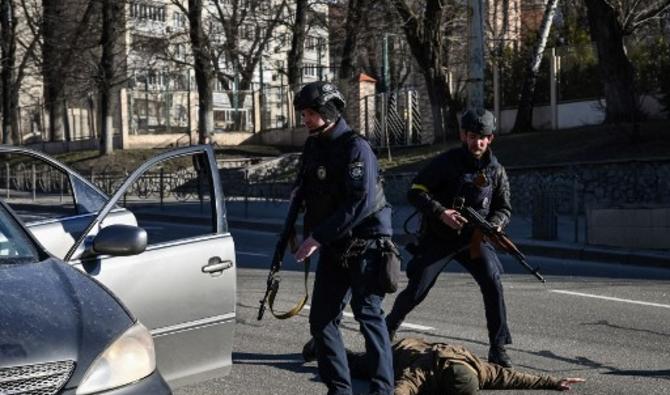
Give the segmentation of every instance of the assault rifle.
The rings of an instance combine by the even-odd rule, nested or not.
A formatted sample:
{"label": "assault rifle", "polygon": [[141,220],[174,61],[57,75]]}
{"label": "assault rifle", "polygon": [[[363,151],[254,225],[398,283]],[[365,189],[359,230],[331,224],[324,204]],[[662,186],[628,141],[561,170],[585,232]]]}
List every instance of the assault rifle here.
{"label": "assault rifle", "polygon": [[279,274],[287,247],[291,244],[291,249],[294,250],[296,238],[295,226],[300,210],[302,203],[302,197],[300,193],[296,193],[290,203],[283,229],[279,236],[273,256],[267,280],[267,285],[264,297],[260,300],[260,304],[257,319],[261,321],[266,309],[266,304],[269,304],[271,311],[276,318],[281,319],[288,318],[298,313],[305,304],[308,298],[307,291],[307,278],[309,267],[307,261],[305,264],[305,289],[306,294],[303,300],[287,313],[281,314],[275,314],[273,310],[273,303],[279,287],[280,278]]}
{"label": "assault rifle", "polygon": [[472,225],[477,229],[496,246],[512,256],[527,270],[537,278],[541,283],[547,282],[539,272],[539,268],[534,268],[529,265],[524,255],[506,234],[490,223],[475,210],[471,207],[464,205],[464,198],[456,198],[454,202],[454,209],[458,210],[468,221]]}

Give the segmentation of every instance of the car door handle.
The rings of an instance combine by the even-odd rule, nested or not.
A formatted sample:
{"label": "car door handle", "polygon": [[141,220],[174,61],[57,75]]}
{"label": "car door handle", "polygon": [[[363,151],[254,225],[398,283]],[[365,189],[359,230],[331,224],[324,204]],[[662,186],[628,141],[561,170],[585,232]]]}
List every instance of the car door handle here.
{"label": "car door handle", "polygon": [[210,273],[210,274],[224,271],[233,267],[233,262],[229,260],[222,261],[220,257],[213,257],[209,259],[208,264],[202,267],[202,272],[205,273]]}

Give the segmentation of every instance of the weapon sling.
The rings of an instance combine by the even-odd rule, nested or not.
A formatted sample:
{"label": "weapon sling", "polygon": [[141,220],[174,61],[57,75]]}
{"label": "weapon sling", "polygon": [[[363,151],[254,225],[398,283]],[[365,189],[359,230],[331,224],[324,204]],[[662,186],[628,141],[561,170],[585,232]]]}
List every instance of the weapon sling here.
{"label": "weapon sling", "polygon": [[279,289],[279,284],[280,280],[279,276],[275,276],[274,281],[268,297],[268,303],[270,311],[275,318],[283,320],[297,315],[304,307],[309,298],[308,279],[310,263],[309,258],[307,258],[304,263],[304,281],[305,293],[302,299],[288,311],[284,313],[276,313],[274,309],[274,301]]}

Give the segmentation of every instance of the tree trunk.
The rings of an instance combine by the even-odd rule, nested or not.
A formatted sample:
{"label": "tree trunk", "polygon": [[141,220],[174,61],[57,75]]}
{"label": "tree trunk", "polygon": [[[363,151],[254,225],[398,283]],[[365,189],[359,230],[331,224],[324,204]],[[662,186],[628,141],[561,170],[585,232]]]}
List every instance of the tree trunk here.
{"label": "tree trunk", "polygon": [[295,93],[300,88],[303,60],[305,37],[306,32],[307,12],[309,6],[307,0],[296,0],[295,22],[292,28],[292,35],[291,46],[287,58],[287,77],[289,86]]}
{"label": "tree trunk", "polygon": [[0,94],[2,98],[2,144],[13,144],[12,132],[16,107],[16,103],[13,103],[13,94],[15,81],[14,74],[14,67],[16,60],[16,19],[12,0],[0,0],[0,44],[1,48],[0,55],[1,62],[0,83],[2,90]]}
{"label": "tree trunk", "polygon": [[596,43],[598,55],[598,64],[604,88],[604,94],[606,102],[606,123],[633,122],[639,119],[640,113],[635,95],[634,80],[634,68],[627,55],[623,39],[624,33],[616,12],[606,0],[586,0],[587,11],[592,40]]}
{"label": "tree trunk", "polygon": [[113,89],[115,74],[115,45],[118,35],[119,17],[121,10],[118,0],[103,0],[102,5],[102,29],[101,36],[102,52],[99,67],[100,74],[99,81],[101,133],[100,155],[107,155],[112,154],[113,150],[113,116],[115,104]]}
{"label": "tree trunk", "polygon": [[63,53],[63,47],[61,37],[63,32],[62,25],[64,6],[60,0],[42,0],[43,18],[43,64],[44,86],[45,105],[48,112],[49,122],[49,141],[63,141],[65,137],[65,114],[64,110],[65,94],[65,83],[63,78],[61,65]]}
{"label": "tree trunk", "polygon": [[367,8],[369,0],[349,0],[348,9],[346,22],[345,33],[346,34],[342,50],[340,67],[338,75],[342,85],[347,84],[354,75],[355,69],[355,59],[357,51],[359,37],[361,29],[361,24],[363,12]]}
{"label": "tree trunk", "polygon": [[206,46],[206,38],[204,33],[202,16],[203,8],[203,0],[188,0],[188,15],[190,26],[189,32],[194,60],[194,66],[195,78],[199,96],[198,125],[199,144],[203,144],[207,143],[214,130],[213,105],[213,70]]}
{"label": "tree trunk", "polygon": [[558,2],[558,0],[549,0],[546,4],[537,40],[534,46],[531,57],[527,66],[522,87],[517,114],[512,132],[515,133],[533,130],[532,122],[533,112],[533,102],[538,74],[546,45],[551,29]]}
{"label": "tree trunk", "polygon": [[445,5],[439,0],[428,0],[424,12],[424,16],[420,22],[416,15],[404,0],[394,0],[393,2],[398,13],[403,21],[403,29],[413,55],[421,70],[427,85],[433,118],[433,125],[435,141],[446,142],[447,130],[451,130],[453,134],[457,135],[457,122],[455,113],[456,109],[447,82],[447,74],[442,61],[444,57],[444,32],[441,28]]}

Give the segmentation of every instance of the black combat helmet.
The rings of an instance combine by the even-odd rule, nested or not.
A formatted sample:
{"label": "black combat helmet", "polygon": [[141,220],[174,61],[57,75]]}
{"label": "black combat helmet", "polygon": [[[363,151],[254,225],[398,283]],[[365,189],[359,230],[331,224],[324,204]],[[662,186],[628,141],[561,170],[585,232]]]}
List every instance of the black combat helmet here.
{"label": "black combat helmet", "polygon": [[293,102],[296,110],[301,111],[308,108],[312,109],[317,112],[329,123],[336,121],[339,117],[345,106],[345,101],[342,95],[335,85],[329,82],[317,81],[305,85],[296,95]]}
{"label": "black combat helmet", "polygon": [[461,119],[461,130],[477,133],[486,136],[494,134],[496,127],[496,121],[494,116],[490,111],[481,109],[479,110],[467,110]]}

